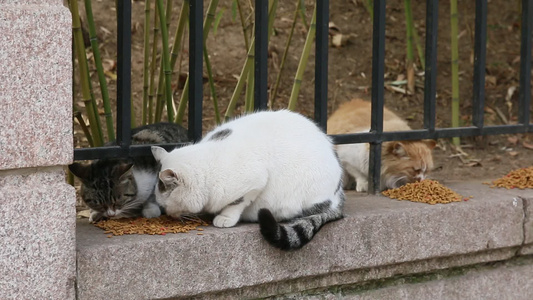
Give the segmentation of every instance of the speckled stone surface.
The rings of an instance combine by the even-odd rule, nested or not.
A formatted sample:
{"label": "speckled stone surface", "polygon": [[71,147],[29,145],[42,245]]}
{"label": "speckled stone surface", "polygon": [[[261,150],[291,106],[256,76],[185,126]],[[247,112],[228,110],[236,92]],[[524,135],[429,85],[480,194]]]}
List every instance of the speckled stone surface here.
{"label": "speckled stone surface", "polygon": [[[327,286],[335,282],[319,279],[345,272],[352,272],[343,279],[344,283],[366,277],[354,274],[369,274],[380,268],[403,265],[403,273],[418,270],[428,271],[467,264],[507,259],[514,256],[524,240],[524,208],[522,199],[513,191],[494,189],[480,183],[450,183],[446,185],[466,196],[475,196],[470,201],[441,205],[432,205],[393,200],[380,196],[371,196],[352,193],[348,195],[344,219],[326,225],[308,245],[299,251],[285,252],[272,248],[261,238],[257,224],[241,224],[236,227],[223,229],[208,227],[199,235],[194,233],[159,236],[124,236],[107,238],[103,231],[83,221],[78,222],[77,239],[78,299],[134,299],[184,297],[227,290],[241,291],[250,287],[258,287],[253,297],[262,297],[276,294],[276,289],[283,292],[298,279],[302,290]],[[268,289],[261,290],[261,285],[276,283]],[[418,268],[404,264],[426,265]],[[304,283],[306,278],[320,278]]]}
{"label": "speckled stone surface", "polygon": [[35,1],[0,1],[0,65],[2,69],[0,73],[0,110],[2,114],[0,121],[0,170],[42,166],[65,165],[72,161],[72,144],[71,49],[71,21],[70,12],[63,5],[61,0]]}
{"label": "speckled stone surface", "polygon": [[0,299],[74,299],[75,265],[75,195],[74,188],[65,183],[63,170],[59,166],[51,170],[25,175],[14,175],[0,176]]}
{"label": "speckled stone surface", "polygon": [[532,190],[522,190],[517,192],[524,202],[525,211],[524,209],[525,215],[525,219],[524,226],[525,236],[524,240],[525,244],[533,244],[533,193],[528,192]]}
{"label": "speckled stone surface", "polygon": [[75,299],[75,189],[66,183],[63,166],[72,162],[73,148],[72,142],[71,51],[71,37],[70,12],[63,5],[63,0],[0,0],[0,110],[2,114],[0,124],[0,299]]}
{"label": "speckled stone surface", "polygon": [[[349,295],[343,295],[342,299],[349,300],[386,300],[409,299],[458,300],[470,299],[499,300],[503,299],[524,300],[530,300],[533,296],[533,282],[532,278],[533,270],[533,264],[526,264],[528,265],[508,266],[504,265],[492,268],[484,268],[480,270],[474,270],[463,275],[439,279],[432,281],[422,283],[408,284],[402,284],[386,288]],[[340,299],[336,294],[329,294],[335,299]],[[314,299],[312,298],[302,297],[301,299]]]}

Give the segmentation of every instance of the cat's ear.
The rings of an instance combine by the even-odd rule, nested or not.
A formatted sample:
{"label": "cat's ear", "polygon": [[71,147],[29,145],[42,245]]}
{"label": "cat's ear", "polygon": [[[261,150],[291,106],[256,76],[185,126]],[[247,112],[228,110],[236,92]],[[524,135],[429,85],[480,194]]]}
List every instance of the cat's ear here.
{"label": "cat's ear", "polygon": [[406,146],[401,142],[393,142],[391,149],[393,154],[399,157],[403,157],[407,156],[407,153],[404,147]]}
{"label": "cat's ear", "polygon": [[113,170],[113,175],[114,175],[118,178],[119,178],[126,173],[132,169],[133,165],[133,163],[121,163],[114,167]]}
{"label": "cat's ear", "polygon": [[68,167],[71,173],[72,173],[77,177],[82,180],[89,180],[89,179],[91,175],[91,165],[89,164],[74,163],[68,166]]}
{"label": "cat's ear", "polygon": [[152,146],[151,149],[153,155],[156,161],[160,162],[168,153],[164,148],[156,146]]}
{"label": "cat's ear", "polygon": [[173,185],[177,185],[179,181],[178,178],[177,174],[171,169],[165,169],[159,173],[159,178],[162,183],[166,186]]}
{"label": "cat's ear", "polygon": [[430,149],[431,150],[433,150],[436,146],[436,141],[434,140],[424,140],[424,141],[426,144]]}

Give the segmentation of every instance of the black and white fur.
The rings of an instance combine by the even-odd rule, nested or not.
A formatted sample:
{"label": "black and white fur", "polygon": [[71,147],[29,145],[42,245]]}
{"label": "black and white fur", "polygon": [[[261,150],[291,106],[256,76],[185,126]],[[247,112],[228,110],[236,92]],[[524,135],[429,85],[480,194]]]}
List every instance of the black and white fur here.
{"label": "black and white fur", "polygon": [[[90,222],[94,222],[108,218],[134,217],[143,216],[149,218],[161,216],[161,210],[155,201],[153,192],[157,179],[157,175],[160,167],[153,157],[148,157],[137,157],[133,159],[104,159],[96,160],[88,164],[75,163],[69,166],[70,171],[80,179],[82,183],[80,191],[81,197],[91,210]],[[179,125],[170,123],[157,123],[139,127],[132,130],[132,144],[157,144],[187,142],[187,130]]]}
{"label": "black and white fur", "polygon": [[211,213],[216,215],[213,222],[216,227],[233,227],[240,221],[259,222],[261,233],[270,244],[284,250],[298,249],[307,244],[325,223],[342,218],[344,195],[342,188],[342,169],[329,138],[311,121],[299,114],[284,110],[275,112],[259,112],[242,117],[222,125],[206,135],[199,143],[174,150],[169,153],[158,147],[152,147],[153,156],[162,166],[155,192],[157,202],[172,216],[178,217],[184,214]]}

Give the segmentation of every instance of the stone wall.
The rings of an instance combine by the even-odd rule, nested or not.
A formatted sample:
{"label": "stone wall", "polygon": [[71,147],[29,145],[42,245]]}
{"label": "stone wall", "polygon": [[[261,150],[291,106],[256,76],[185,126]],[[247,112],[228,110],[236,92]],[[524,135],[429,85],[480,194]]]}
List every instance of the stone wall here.
{"label": "stone wall", "polygon": [[73,154],[72,136],[71,21],[70,13],[60,0],[0,0],[0,64],[2,68],[0,75],[0,196],[0,299],[73,299],[75,295],[75,191],[64,180],[64,166],[72,162]]}

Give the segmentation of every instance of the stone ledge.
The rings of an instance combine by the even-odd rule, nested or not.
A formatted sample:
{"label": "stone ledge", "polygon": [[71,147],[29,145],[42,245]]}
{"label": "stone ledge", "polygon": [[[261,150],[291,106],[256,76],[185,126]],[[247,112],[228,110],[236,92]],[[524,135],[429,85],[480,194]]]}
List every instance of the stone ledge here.
{"label": "stone ledge", "polygon": [[[303,283],[297,289],[301,290],[360,281],[364,277],[342,272],[355,272],[371,274],[376,278],[385,278],[399,272],[405,274],[483,262],[504,260],[514,256],[524,243],[525,231],[532,230],[525,225],[524,198],[533,198],[530,190],[519,195],[513,190],[492,189],[480,183],[449,183],[445,184],[462,194],[475,197],[466,202],[434,206],[354,193],[348,193],[344,219],[327,225],[320,231],[312,242],[297,252],[283,252],[269,246],[261,237],[256,224],[243,224],[230,229],[206,228],[202,237],[193,233],[161,236],[125,236],[109,238],[99,229],[83,221],[78,221],[77,238],[77,291],[79,299],[131,299],[189,297],[196,295],[231,290],[244,296],[260,297],[296,291],[279,282],[299,280]],[[259,288],[260,285],[279,283],[268,289]],[[241,291],[258,287],[253,293],[246,295]],[[337,277],[333,282],[326,279]],[[307,280],[314,277],[318,280]]]}
{"label": "stone ledge", "polygon": [[526,257],[504,262],[491,263],[461,268],[455,268],[439,272],[417,274],[410,276],[401,276],[384,280],[371,281],[356,285],[339,286],[290,294],[272,298],[272,300],[281,299],[305,299],[309,300],[330,299],[373,300],[420,299],[460,300],[465,299],[497,299],[530,300],[533,293],[533,283],[531,276],[533,269],[533,257]]}

